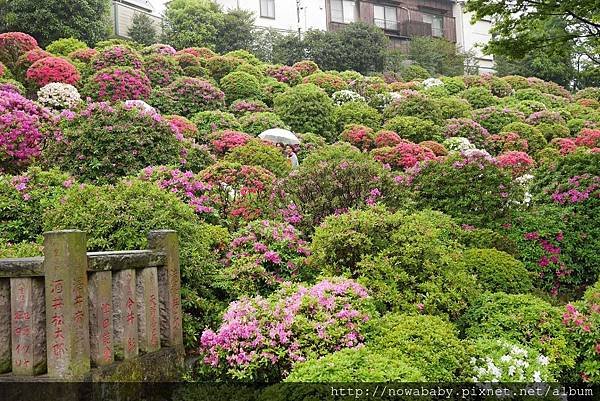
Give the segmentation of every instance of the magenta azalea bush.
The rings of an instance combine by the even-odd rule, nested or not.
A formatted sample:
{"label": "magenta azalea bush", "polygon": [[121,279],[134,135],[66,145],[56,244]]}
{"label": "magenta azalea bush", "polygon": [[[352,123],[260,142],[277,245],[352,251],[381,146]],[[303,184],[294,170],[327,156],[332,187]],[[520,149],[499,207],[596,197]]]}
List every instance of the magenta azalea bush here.
{"label": "magenta azalea bush", "polygon": [[51,114],[48,110],[41,107],[17,93],[12,91],[0,91],[0,172],[14,172],[22,169],[40,155],[43,140],[47,134],[43,126],[52,124]]}
{"label": "magenta azalea bush", "polygon": [[326,279],[310,287],[288,284],[279,292],[268,298],[243,298],[230,304],[223,318],[223,323],[217,331],[207,330],[202,333],[199,350],[203,356],[203,362],[225,377],[243,381],[274,382],[286,377],[295,363],[343,349],[359,347],[364,341],[366,323],[370,320],[374,312],[366,289],[352,280],[342,279]]}
{"label": "magenta azalea bush", "polygon": [[467,138],[470,142],[478,147],[483,146],[489,136],[489,132],[482,126],[478,123],[468,118],[460,118],[456,119],[450,119],[446,121],[446,125],[444,128],[443,133],[446,138],[455,137],[460,137]]}
{"label": "magenta azalea bush", "polygon": [[92,60],[92,65],[94,69],[98,71],[110,67],[130,67],[137,70],[141,70],[143,66],[142,57],[129,47],[121,46],[113,46],[99,52]]}
{"label": "magenta azalea bush", "polygon": [[26,71],[26,80],[38,89],[50,83],[55,82],[76,85],[81,77],[80,73],[75,66],[65,59],[58,57],[47,57],[39,60],[32,64]]}
{"label": "magenta azalea bush", "polygon": [[32,50],[38,47],[37,41],[30,35],[20,32],[8,32],[0,34],[0,61],[10,67],[8,68],[13,68],[19,57],[27,52],[27,51]]}
{"label": "magenta azalea bush", "polygon": [[186,77],[182,77],[177,79],[166,87],[155,89],[150,100],[151,104],[166,114],[177,114],[185,117],[189,117],[198,112],[209,110],[215,110],[224,107],[224,93],[207,81],[195,78]]}
{"label": "magenta azalea bush", "polygon": [[99,71],[92,76],[82,90],[83,94],[97,101],[110,101],[141,100],[149,99],[151,91],[151,84],[148,78],[144,72],[128,67],[110,67]]}

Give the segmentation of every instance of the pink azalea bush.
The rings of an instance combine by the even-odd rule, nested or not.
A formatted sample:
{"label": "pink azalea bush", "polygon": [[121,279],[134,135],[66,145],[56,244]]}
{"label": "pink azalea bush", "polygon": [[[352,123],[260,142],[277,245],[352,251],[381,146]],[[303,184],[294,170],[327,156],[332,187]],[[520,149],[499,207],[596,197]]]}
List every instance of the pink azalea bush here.
{"label": "pink azalea bush", "polygon": [[376,148],[385,147],[393,147],[403,142],[403,140],[396,132],[392,131],[385,130],[381,130],[376,133],[374,139]]}
{"label": "pink azalea bush", "polygon": [[196,125],[192,122],[186,118],[181,116],[175,115],[168,115],[163,117],[170,123],[171,127],[176,134],[184,138],[192,139],[197,137],[199,131]]}
{"label": "pink azalea bush", "polygon": [[572,138],[555,138],[550,141],[550,146],[558,150],[559,150],[560,155],[564,156],[565,155],[573,152],[577,149],[577,145],[576,141]]}
{"label": "pink azalea bush", "polygon": [[151,84],[146,74],[142,71],[127,67],[109,67],[95,73],[89,80],[83,89],[83,93],[94,100],[103,101],[109,101],[140,100],[148,99],[151,92]]}
{"label": "pink azalea bush", "polygon": [[373,134],[373,129],[362,125],[355,124],[351,124],[346,126],[340,136],[341,140],[348,142],[362,150],[369,150],[373,147],[374,143]]}
{"label": "pink azalea bush", "polygon": [[79,81],[81,77],[80,73],[75,66],[65,59],[58,57],[46,57],[35,62],[26,71],[26,80],[38,89],[50,83],[55,82],[63,83],[72,85],[76,85]]}
{"label": "pink azalea bush", "polygon": [[216,110],[224,107],[224,93],[209,82],[198,78],[180,77],[166,87],[155,90],[152,94],[150,102],[165,114],[175,114],[190,117],[198,112],[210,110]]}
{"label": "pink azalea bush", "polygon": [[373,158],[385,165],[389,165],[393,169],[407,169],[413,167],[423,161],[436,159],[434,152],[430,150],[430,149],[408,141],[403,141],[403,142],[393,147],[388,147],[378,148],[372,151]]}
{"label": "pink azalea bush", "polygon": [[101,51],[93,58],[92,63],[93,68],[97,71],[111,67],[130,67],[140,71],[143,67],[143,62],[141,56],[131,49],[124,46],[112,46]]}
{"label": "pink azalea bush", "polygon": [[278,81],[284,83],[288,84],[292,86],[299,84],[302,80],[302,76],[297,70],[292,67],[288,66],[269,66],[266,71],[267,76],[274,78]]}
{"label": "pink azalea bush", "polygon": [[560,113],[552,111],[546,110],[536,112],[532,113],[526,120],[525,122],[532,125],[539,125],[540,123],[561,124],[565,124],[564,120]]}
{"label": "pink azalea bush", "polygon": [[233,149],[237,147],[242,146],[248,143],[252,138],[252,136],[242,132],[230,130],[224,130],[214,134],[215,139],[212,140],[212,145],[215,151],[219,154],[224,154]]}
{"label": "pink azalea bush", "polygon": [[482,147],[490,133],[478,123],[468,118],[454,118],[446,121],[446,126],[444,127],[443,134],[446,138],[455,137],[462,137],[467,138],[470,142],[478,147]]}
{"label": "pink azalea bush", "polygon": [[575,139],[576,146],[582,146],[590,148],[600,148],[600,129],[582,129]]}
{"label": "pink azalea bush", "polygon": [[36,48],[31,50],[20,56],[16,63],[15,68],[14,68],[18,76],[24,76],[29,67],[39,60],[48,57],[53,57],[52,54],[40,48]]}
{"label": "pink azalea bush", "polygon": [[516,132],[503,132],[491,135],[487,137],[484,146],[488,150],[494,154],[499,154],[504,152],[515,151],[527,152],[529,147],[527,139],[523,138]]}
{"label": "pink azalea bush", "polygon": [[166,86],[171,83],[177,78],[183,74],[183,71],[175,59],[169,56],[158,54],[153,54],[147,57],[144,60],[145,71],[152,84],[158,86]]}
{"label": "pink azalea bush", "polygon": [[300,73],[302,77],[305,77],[314,73],[318,71],[319,69],[318,65],[313,61],[311,60],[303,60],[298,62],[297,62],[291,67],[293,68]]}
{"label": "pink azalea bush", "polygon": [[200,341],[200,351],[203,356],[203,363],[235,380],[270,382],[279,380],[286,377],[295,363],[303,361],[311,357],[316,358],[341,349],[362,346],[365,335],[365,324],[374,314],[370,298],[365,288],[350,279],[324,279],[311,287],[287,284],[281,291],[268,298],[243,298],[230,304],[223,317],[223,323],[217,331],[207,330],[203,332]]}
{"label": "pink azalea bush", "polygon": [[0,172],[7,172],[18,171],[40,155],[42,142],[45,136],[44,125],[51,123],[51,115],[48,110],[44,109],[14,91],[0,91]]}
{"label": "pink azalea bush", "polygon": [[522,175],[531,171],[535,166],[535,161],[528,154],[524,152],[514,151],[510,151],[501,154],[497,156],[496,160],[499,166],[507,169],[512,172],[514,177],[518,177]]}
{"label": "pink azalea bush", "polygon": [[98,54],[98,51],[94,49],[88,48],[84,48],[86,49],[79,49],[72,52],[68,55],[70,59],[75,60],[77,60],[86,63],[86,64],[91,62],[94,57]]}
{"label": "pink azalea bush", "polygon": [[0,62],[6,64],[9,68],[13,68],[19,57],[28,51],[38,47],[37,41],[30,35],[20,32],[8,32],[0,34]]}

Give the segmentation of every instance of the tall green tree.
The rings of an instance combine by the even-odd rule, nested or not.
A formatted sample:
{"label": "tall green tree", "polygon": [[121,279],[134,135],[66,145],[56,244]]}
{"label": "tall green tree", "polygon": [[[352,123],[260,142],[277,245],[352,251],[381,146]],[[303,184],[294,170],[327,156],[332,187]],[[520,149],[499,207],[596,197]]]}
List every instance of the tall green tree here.
{"label": "tall green tree", "polygon": [[136,13],[133,18],[132,24],[128,30],[128,35],[136,42],[141,43],[146,45],[150,45],[156,43],[157,37],[157,30],[151,18],[147,14],[143,13]]}
{"label": "tall green tree", "polygon": [[217,37],[224,20],[224,15],[219,6],[211,0],[171,0],[167,5],[164,16],[164,36],[163,41],[179,49],[189,47],[204,47],[215,48],[217,41]]}
{"label": "tall green tree", "polygon": [[454,43],[452,43],[445,39],[429,37],[416,37],[411,40],[409,46],[409,58],[428,70],[433,75],[444,75],[448,76],[463,75],[465,68],[465,63],[473,64],[469,59],[473,58],[471,54],[459,51]]}
{"label": "tall green tree", "polygon": [[234,9],[227,12],[223,17],[223,21],[218,30],[218,34],[216,38],[216,51],[220,53],[225,53],[236,50],[252,50],[256,35],[254,25],[255,19],[254,14],[250,11],[239,9]]}
{"label": "tall green tree", "polygon": [[45,46],[53,41],[61,38],[72,37],[83,41],[90,45],[107,38],[110,32],[110,13],[109,8],[110,0],[42,0],[38,1],[26,0],[0,0],[0,32],[15,31],[20,31],[28,33],[37,39],[40,46]]}

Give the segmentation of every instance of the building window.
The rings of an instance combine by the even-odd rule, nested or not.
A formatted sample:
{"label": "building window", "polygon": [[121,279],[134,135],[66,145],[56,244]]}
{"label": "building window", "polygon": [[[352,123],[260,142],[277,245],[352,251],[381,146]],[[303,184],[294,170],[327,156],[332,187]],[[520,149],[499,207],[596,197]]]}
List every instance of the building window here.
{"label": "building window", "polygon": [[260,16],[264,18],[269,18],[274,19],[275,17],[275,0],[260,0]]}
{"label": "building window", "polygon": [[331,21],[339,23],[351,23],[356,21],[356,5],[354,0],[331,0],[330,4],[331,6]]}
{"label": "building window", "polygon": [[427,14],[423,13],[423,22],[427,23],[431,25],[432,32],[432,36],[437,37],[443,37],[443,17],[439,15],[431,14]]}
{"label": "building window", "polygon": [[379,6],[375,5],[374,8],[374,21],[375,25],[381,28],[389,30],[398,30],[397,14],[397,10],[395,7],[383,6]]}

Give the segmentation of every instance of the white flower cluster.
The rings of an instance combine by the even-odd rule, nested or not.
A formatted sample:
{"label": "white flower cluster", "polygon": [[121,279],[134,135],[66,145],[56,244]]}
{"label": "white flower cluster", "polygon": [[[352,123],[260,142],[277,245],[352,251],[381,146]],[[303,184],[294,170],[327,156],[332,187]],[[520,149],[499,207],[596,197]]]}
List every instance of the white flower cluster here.
{"label": "white flower cluster", "polygon": [[426,89],[433,87],[439,86],[443,86],[444,84],[440,79],[434,78],[427,78],[429,79],[425,79],[422,83],[423,87]]}
{"label": "white flower cluster", "polygon": [[476,149],[475,145],[471,144],[471,143],[467,138],[461,137],[451,137],[444,140],[443,144],[449,151],[453,151],[462,152],[472,149]]}
{"label": "white flower cluster", "polygon": [[531,182],[534,178],[534,176],[530,174],[525,174],[521,176],[520,176],[515,179],[515,181],[523,187],[525,191],[524,192],[524,196],[523,203],[527,205],[531,203],[532,199],[532,195],[530,191]]}
{"label": "white flower cluster", "polygon": [[482,357],[472,357],[470,362],[474,375],[471,379],[475,382],[534,382],[551,381],[552,378],[548,368],[549,362],[549,358],[532,350],[525,349],[524,347],[506,342],[502,340],[494,340],[494,345],[493,352],[486,356]]}
{"label": "white flower cluster", "polygon": [[148,113],[153,114],[157,113],[156,109],[144,101],[142,100],[127,100],[124,102],[126,109],[131,109],[136,108],[144,112]]}
{"label": "white flower cluster", "polygon": [[355,101],[364,102],[365,98],[359,94],[351,90],[342,90],[336,92],[332,94],[332,99],[337,105],[341,105],[346,103]]}
{"label": "white flower cluster", "polygon": [[37,94],[39,103],[43,106],[56,111],[76,108],[81,102],[81,98],[79,92],[73,85],[55,82],[54,83],[50,83],[38,90]]}

